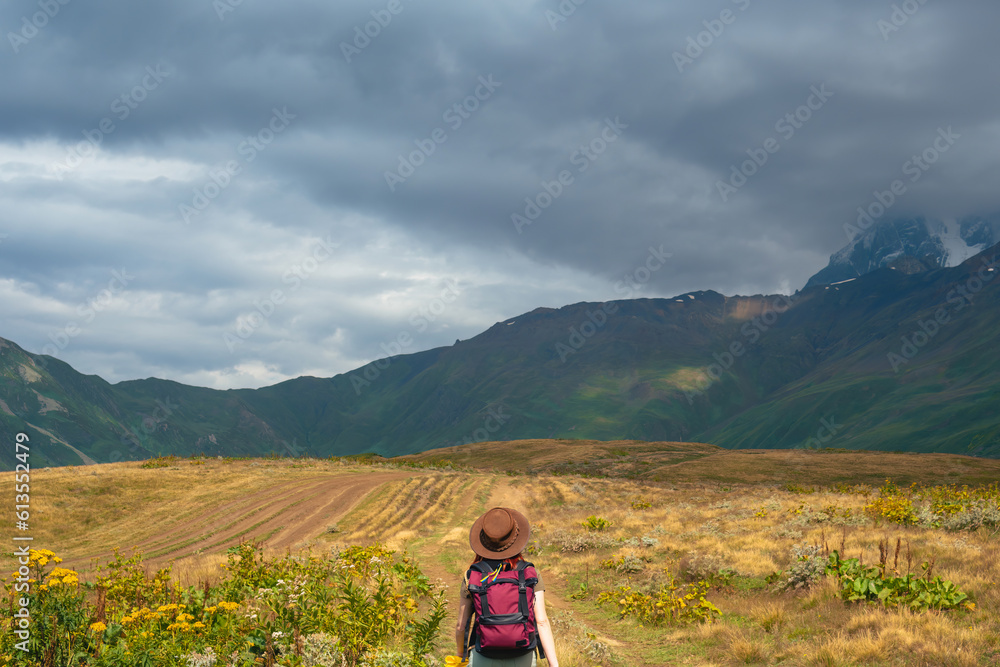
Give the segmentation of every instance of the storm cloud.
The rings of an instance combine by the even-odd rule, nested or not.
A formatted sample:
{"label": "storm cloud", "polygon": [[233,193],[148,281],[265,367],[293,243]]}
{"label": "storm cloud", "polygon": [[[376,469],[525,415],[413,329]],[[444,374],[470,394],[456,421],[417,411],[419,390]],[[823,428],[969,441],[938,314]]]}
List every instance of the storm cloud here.
{"label": "storm cloud", "polygon": [[[535,307],[712,289],[728,295],[795,291],[846,242],[844,224],[897,178],[908,184],[890,214],[952,217],[1000,211],[996,69],[1000,7],[981,2],[808,2],[744,0],[606,3],[595,0],[516,0],[506,3],[411,0],[264,3],[259,0],[190,0],[129,4],[72,0],[15,0],[0,9],[0,313],[0,335],[112,381],[151,376],[214,387],[255,387],[302,375],[333,376],[385,355],[402,338],[407,353],[455,342]],[[641,271],[651,252],[670,256],[655,272]]]}

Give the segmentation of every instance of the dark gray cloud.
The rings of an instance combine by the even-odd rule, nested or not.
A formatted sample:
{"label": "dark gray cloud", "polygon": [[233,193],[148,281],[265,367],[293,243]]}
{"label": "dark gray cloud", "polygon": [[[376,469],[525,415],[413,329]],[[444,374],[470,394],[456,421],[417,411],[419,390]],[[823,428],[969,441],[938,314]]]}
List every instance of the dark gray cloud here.
{"label": "dark gray cloud", "polygon": [[[383,344],[410,334],[409,352],[454,342],[537,306],[713,289],[727,294],[790,291],[802,286],[846,240],[843,226],[948,127],[956,139],[894,205],[892,214],[951,217],[1000,209],[996,189],[1000,132],[994,70],[1000,49],[993,35],[1000,8],[986,3],[810,3],[721,0],[712,3],[482,2],[383,0],[344,3],[181,0],[148,4],[18,1],[0,7],[0,84],[6,92],[0,110],[0,300],[6,337],[113,380],[153,375],[211,386],[256,386],[302,374],[333,375],[382,356]],[[639,292],[624,294],[620,283],[644,264],[652,249],[671,256]],[[737,188],[731,172],[756,155],[768,160]],[[132,276],[121,289],[109,290],[114,270]]]}

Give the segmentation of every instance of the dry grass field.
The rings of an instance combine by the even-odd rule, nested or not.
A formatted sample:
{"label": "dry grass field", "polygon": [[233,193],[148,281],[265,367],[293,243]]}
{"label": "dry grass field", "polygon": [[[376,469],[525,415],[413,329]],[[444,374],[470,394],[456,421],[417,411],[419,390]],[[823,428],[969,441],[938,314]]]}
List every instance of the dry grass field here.
{"label": "dry grass field", "polygon": [[[567,667],[598,665],[922,665],[965,667],[1000,664],[1000,538],[991,527],[957,531],[872,520],[862,512],[887,476],[900,483],[977,485],[1000,479],[1000,462],[955,456],[802,451],[731,451],[688,443],[525,441],[517,443],[485,443],[368,464],[355,460],[256,460],[178,459],[156,469],[133,463],[39,470],[32,472],[32,517],[36,548],[52,549],[87,580],[96,561],[106,561],[114,548],[142,550],[150,566],[171,565],[183,585],[216,580],[224,550],[246,539],[262,542],[269,551],[324,550],[377,541],[413,555],[420,567],[456,598],[460,576],[469,563],[468,526],[491,505],[508,505],[523,511],[532,521],[531,559],[545,575],[561,664]],[[933,572],[970,595],[975,608],[919,612],[840,600],[836,577],[822,577],[809,588],[782,591],[774,574],[794,566],[793,546],[811,545],[871,564],[879,562],[879,544],[897,545],[902,549],[888,560],[902,574],[920,571],[920,562],[933,561]],[[618,614],[615,600],[598,606],[599,593],[624,585],[647,591],[674,577],[678,582],[705,581],[711,585],[706,597],[722,614],[708,623],[650,625]],[[451,619],[443,627],[439,655],[451,653]],[[589,530],[582,525],[591,515],[611,523],[602,530]],[[516,461],[531,461],[531,466],[517,471]]]}

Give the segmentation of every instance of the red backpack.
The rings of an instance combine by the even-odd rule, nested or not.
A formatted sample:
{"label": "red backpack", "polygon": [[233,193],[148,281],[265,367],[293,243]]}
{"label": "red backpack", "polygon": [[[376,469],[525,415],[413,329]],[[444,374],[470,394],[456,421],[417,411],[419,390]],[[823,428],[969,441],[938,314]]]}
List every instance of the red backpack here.
{"label": "red backpack", "polygon": [[522,560],[518,562],[515,569],[503,571],[503,562],[491,561],[481,561],[472,565],[467,573],[468,587],[475,609],[474,629],[476,650],[486,657],[497,658],[513,657],[527,653],[539,647],[534,610],[534,587],[538,582],[538,576],[533,564]]}

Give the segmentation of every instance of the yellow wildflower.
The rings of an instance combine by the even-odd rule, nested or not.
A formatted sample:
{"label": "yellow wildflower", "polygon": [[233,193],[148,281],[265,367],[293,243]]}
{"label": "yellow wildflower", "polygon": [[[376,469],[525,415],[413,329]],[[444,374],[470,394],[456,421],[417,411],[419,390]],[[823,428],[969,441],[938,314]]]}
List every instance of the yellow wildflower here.
{"label": "yellow wildflower", "polygon": [[50,560],[56,558],[54,552],[46,549],[34,550],[36,549],[29,549],[29,564],[34,565],[36,564],[41,567],[45,566]]}
{"label": "yellow wildflower", "polygon": [[77,572],[65,568],[55,567],[49,575],[50,577],[48,584],[51,586],[63,583],[70,585],[77,585],[79,581]]}
{"label": "yellow wildflower", "polygon": [[96,622],[90,625],[90,629],[96,633],[101,633],[105,631],[107,627],[104,623],[100,622]]}

